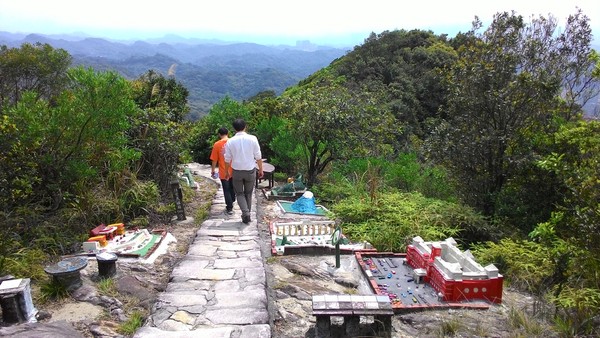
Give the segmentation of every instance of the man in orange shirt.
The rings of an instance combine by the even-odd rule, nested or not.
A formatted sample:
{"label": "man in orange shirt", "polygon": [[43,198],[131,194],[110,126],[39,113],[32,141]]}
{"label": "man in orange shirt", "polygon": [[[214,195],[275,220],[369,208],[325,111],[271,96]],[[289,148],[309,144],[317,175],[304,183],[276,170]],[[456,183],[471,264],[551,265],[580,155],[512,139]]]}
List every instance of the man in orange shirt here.
{"label": "man in orange shirt", "polygon": [[229,174],[226,173],[226,169],[224,156],[225,150],[225,145],[228,140],[228,129],[223,127],[218,130],[219,140],[214,143],[210,157],[212,162],[211,169],[211,176],[215,178],[217,163],[218,165],[218,173],[222,185],[224,197],[226,205],[226,212],[229,216],[233,214],[233,204],[236,200],[236,196],[232,182],[232,170],[229,166]]}

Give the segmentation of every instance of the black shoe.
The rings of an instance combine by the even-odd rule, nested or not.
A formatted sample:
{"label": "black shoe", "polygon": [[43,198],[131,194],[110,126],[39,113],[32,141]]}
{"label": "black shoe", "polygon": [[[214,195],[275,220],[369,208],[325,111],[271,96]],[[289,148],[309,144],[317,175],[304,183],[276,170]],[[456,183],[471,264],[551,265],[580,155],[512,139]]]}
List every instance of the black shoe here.
{"label": "black shoe", "polygon": [[243,214],[242,218],[242,222],[246,224],[250,223],[251,221],[251,219],[249,215],[245,215],[245,217]]}

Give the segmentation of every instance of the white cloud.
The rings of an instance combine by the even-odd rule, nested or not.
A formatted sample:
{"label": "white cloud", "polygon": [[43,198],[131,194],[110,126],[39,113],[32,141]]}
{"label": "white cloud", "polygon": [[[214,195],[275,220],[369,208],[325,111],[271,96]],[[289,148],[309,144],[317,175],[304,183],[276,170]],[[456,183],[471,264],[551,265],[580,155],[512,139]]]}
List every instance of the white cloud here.
{"label": "white cloud", "polygon": [[523,0],[506,0],[501,2],[480,0],[426,1],[373,0],[369,1],[309,0],[291,2],[279,0],[241,0],[199,1],[177,0],[162,1],[118,0],[91,1],[79,0],[0,0],[0,30],[43,33],[65,33],[81,31],[94,35],[103,34],[108,37],[159,36],[171,33],[190,36],[202,33],[254,36],[288,36],[299,39],[356,34],[380,33],[385,30],[404,29],[431,29],[438,34],[445,33],[451,34],[469,29],[476,14],[485,23],[489,23],[496,12],[514,10],[525,17],[553,14],[561,24],[580,7],[591,20],[593,32],[600,35],[600,0],[549,0],[543,3]]}

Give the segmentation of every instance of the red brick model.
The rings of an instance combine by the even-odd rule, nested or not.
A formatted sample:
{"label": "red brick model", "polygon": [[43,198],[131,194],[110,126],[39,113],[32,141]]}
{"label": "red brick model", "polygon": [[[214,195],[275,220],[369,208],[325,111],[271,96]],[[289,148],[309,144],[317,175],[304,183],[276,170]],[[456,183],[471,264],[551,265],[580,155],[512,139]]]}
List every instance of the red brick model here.
{"label": "red brick model", "polygon": [[426,242],[420,237],[415,237],[407,249],[406,263],[414,269],[415,278],[421,277],[435,289],[444,301],[458,301],[478,299],[484,299],[494,303],[501,303],[502,299],[503,276],[498,273],[498,269],[492,264],[483,267],[475,261],[470,253],[465,253],[458,249],[453,238],[449,238],[444,241],[432,242]]}
{"label": "red brick model", "polygon": [[90,231],[90,236],[92,237],[104,235],[106,238],[106,240],[110,240],[114,238],[115,234],[117,233],[118,227],[115,225],[111,225],[107,226],[103,224],[100,224],[100,225],[91,230]]}

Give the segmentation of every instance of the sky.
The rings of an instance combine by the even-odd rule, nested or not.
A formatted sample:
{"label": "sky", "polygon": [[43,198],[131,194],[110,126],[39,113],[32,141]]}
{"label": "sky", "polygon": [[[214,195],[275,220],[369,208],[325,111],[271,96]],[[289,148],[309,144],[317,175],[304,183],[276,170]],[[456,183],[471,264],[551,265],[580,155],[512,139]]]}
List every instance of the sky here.
{"label": "sky", "polygon": [[476,16],[484,23],[484,27],[491,22],[495,13],[513,10],[528,20],[533,16],[552,16],[558,19],[559,27],[564,26],[567,17],[579,8],[589,17],[596,44],[600,41],[600,0],[547,0],[543,2],[528,0],[505,0],[501,1],[485,0],[426,1],[376,0],[308,0],[296,1],[274,0],[170,0],[166,1],[142,0],[0,0],[0,31],[15,33],[66,34],[83,33],[89,36],[121,40],[157,38],[172,34],[187,38],[214,39],[254,42],[264,44],[293,44],[297,41],[309,41],[313,43],[328,45],[354,45],[362,43],[372,32],[377,33],[399,29],[418,29],[431,30],[437,34],[447,34],[452,37],[471,28],[471,24]]}

